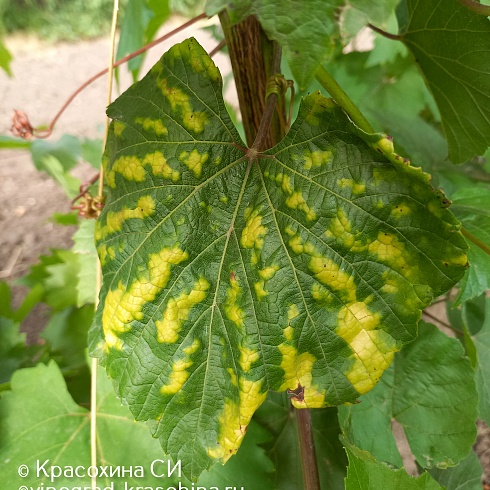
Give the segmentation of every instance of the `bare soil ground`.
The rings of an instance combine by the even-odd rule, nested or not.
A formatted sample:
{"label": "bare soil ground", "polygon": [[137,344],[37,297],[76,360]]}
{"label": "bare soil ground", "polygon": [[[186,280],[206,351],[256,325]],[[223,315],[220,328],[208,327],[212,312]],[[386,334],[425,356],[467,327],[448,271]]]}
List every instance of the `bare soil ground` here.
{"label": "bare soil ground", "polygon": [[[67,248],[71,246],[74,228],[56,225],[49,220],[55,212],[64,213],[69,211],[70,203],[64,193],[52,179],[34,168],[29,152],[17,150],[0,150],[0,280],[6,280],[12,284],[15,279],[25,274],[41,254],[48,254],[51,248]],[[0,70],[0,134],[8,136],[13,109],[25,110],[34,126],[47,125],[66,99],[76,88],[93,75],[107,66],[109,47],[109,38],[79,42],[75,44],[61,43],[50,45],[33,38],[20,36],[7,39],[6,44],[15,58],[12,64],[13,79]],[[88,138],[103,138],[107,85],[107,79],[103,77],[87,88],[74,102],[61,118],[51,138],[55,140],[65,133]],[[151,51],[146,59],[142,73],[146,72],[171,45],[193,35],[209,52],[217,43],[206,30],[191,27]],[[482,427],[479,434],[478,451],[485,469],[485,478],[490,484],[490,433],[488,428]],[[44,311],[41,307],[31,314],[25,326],[31,340],[35,339],[35,334],[45,323],[43,316]],[[222,73],[230,73],[229,59],[219,52],[214,59]],[[83,181],[91,177],[94,171],[82,163],[74,173]],[[120,90],[114,89],[114,97],[127,88],[132,81],[123,68],[121,72]],[[14,286],[14,302],[19,303],[25,291],[22,287]],[[165,26],[166,32],[180,24],[179,19],[174,19]],[[225,97],[234,104],[234,90],[231,86]],[[437,309],[434,314],[441,318],[445,313]]]}

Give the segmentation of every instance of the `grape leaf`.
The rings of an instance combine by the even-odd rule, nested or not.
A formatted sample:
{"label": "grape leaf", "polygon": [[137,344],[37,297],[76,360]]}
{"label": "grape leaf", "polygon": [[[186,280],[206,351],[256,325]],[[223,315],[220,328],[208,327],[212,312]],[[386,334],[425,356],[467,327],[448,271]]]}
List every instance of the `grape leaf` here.
{"label": "grape leaf", "polygon": [[346,443],[346,450],[349,460],[346,482],[345,486],[346,490],[375,490],[379,489],[388,490],[442,490],[446,487],[441,487],[427,472],[423,473],[420,477],[416,478],[409,476],[404,469],[394,470],[384,463],[379,463],[371,454],[352,445]]}
{"label": "grape leaf", "polygon": [[467,265],[465,241],[458,231],[459,223],[448,210],[444,195],[430,186],[429,177],[392,156],[390,161],[372,147],[390,146],[384,136],[363,134],[334,102],[315,92],[303,100],[297,119],[283,142],[261,154],[246,150],[224,107],[220,72],[197,42],[191,39],[173,47],[142,81],[132,86],[107,109],[112,121],[104,161],[108,192],[106,204],[96,226],[95,235],[104,276],[101,300],[90,336],[91,353],[102,358],[118,392],[139,420],[149,420],[152,432],[172,458],[182,460],[186,475],[196,477],[216,460],[225,462],[237,451],[253,413],[264,400],[268,391],[294,390],[292,401],[298,407],[320,407],[351,402],[374,386],[400,346],[414,339],[421,309],[460,279]]}
{"label": "grape leaf", "polygon": [[484,153],[490,144],[490,23],[487,18],[471,11],[456,0],[403,0],[398,9],[401,39],[412,53],[424,76],[440,111],[442,123],[449,148],[449,159],[455,163],[460,163]]}
{"label": "grape leaf", "polygon": [[446,469],[432,469],[428,471],[434,479],[440,484],[445,486],[446,490],[482,490],[482,485],[481,481],[482,475],[482,467],[477,456],[474,452],[471,452],[468,457],[455,467],[451,467]]}
{"label": "grape leaf", "polygon": [[[460,188],[456,193],[451,196],[454,204],[452,210],[466,229],[484,243],[490,244],[490,186],[484,185],[467,188]],[[488,254],[473,243],[469,242],[468,258],[471,266],[460,284],[460,288],[457,300],[458,304],[473,298],[481,294],[490,288],[490,258]]]}
{"label": "grape leaf", "polygon": [[459,341],[448,337],[432,325],[421,322],[419,337],[395,356],[393,367],[382,377],[383,381],[369,393],[361,397],[361,403],[355,406],[339,408],[341,425],[350,441],[363,449],[369,449],[377,458],[399,466],[401,462],[391,434],[390,422],[393,417],[403,426],[412,452],[421,466],[426,468],[454,466],[467,455],[476,436],[477,400],[473,371]]}
{"label": "grape leaf", "polygon": [[[227,7],[232,23],[236,23],[251,15],[256,15],[262,27],[270,39],[278,41],[281,45],[295,79],[301,87],[305,87],[313,77],[320,64],[332,55],[334,44],[339,37],[337,18],[340,8],[344,4],[343,0],[276,0],[272,1],[262,0],[258,1],[244,0],[230,2],[229,0],[207,0],[205,11],[209,16],[214,15]],[[294,12],[294,15],[278,15],[278,12]]]}
{"label": "grape leaf", "polygon": [[[17,371],[12,378],[12,391],[4,392],[0,401],[0,411],[2,422],[0,444],[0,479],[15,488],[21,485],[32,485],[36,488],[43,483],[48,485],[51,481],[41,472],[40,477],[36,477],[36,461],[44,462],[49,459],[46,470],[52,465],[76,467],[80,465],[87,469],[90,465],[90,412],[76,404],[69,395],[62,375],[56,363],[52,361],[46,366],[41,364],[36,367]],[[127,408],[122,406],[116,398],[103,370],[98,373],[97,390],[97,419],[98,465],[117,467],[143,466],[146,470],[144,478],[126,473],[124,478],[113,478],[114,481],[127,482],[130,486],[138,484],[156,485],[163,480],[152,476],[148,468],[152,461],[163,458],[158,443],[149,436],[147,428],[142,424],[135,423]],[[78,485],[90,487],[90,477],[81,474],[80,478],[64,476],[55,479],[56,486],[68,485],[71,489],[75,480]],[[30,469],[28,478],[19,478],[18,471],[19,465],[27,465]],[[169,484],[177,482],[175,475],[164,480]]]}
{"label": "grape leaf", "polygon": [[9,77],[12,77],[12,73],[10,65],[10,63],[12,60],[12,56],[1,40],[0,41],[0,68],[1,68],[6,72]]}

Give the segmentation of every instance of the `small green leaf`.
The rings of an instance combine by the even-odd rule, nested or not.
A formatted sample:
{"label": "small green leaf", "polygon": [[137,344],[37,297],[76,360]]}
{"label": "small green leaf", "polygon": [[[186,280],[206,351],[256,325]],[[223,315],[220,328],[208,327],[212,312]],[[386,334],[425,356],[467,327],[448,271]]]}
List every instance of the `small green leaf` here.
{"label": "small green leaf", "polygon": [[[228,9],[232,21],[236,23],[251,15],[256,15],[269,38],[279,42],[293,74],[300,87],[306,87],[313,77],[320,64],[328,59],[332,55],[334,44],[339,37],[337,17],[344,0],[276,0],[270,1],[262,0],[258,1],[246,0],[237,1],[221,0],[208,0],[205,11],[209,15],[214,15],[224,9]],[[277,15],[278,12],[294,12],[294,16],[286,15]]]}
{"label": "small green leaf", "polygon": [[12,72],[10,67],[10,63],[13,59],[11,54],[2,42],[0,40],[0,68],[1,68],[6,72],[9,77],[12,77]]}
{"label": "small green leaf", "polygon": [[411,0],[403,0],[398,9],[398,17],[402,39],[415,58],[435,99],[441,114],[442,123],[449,148],[449,158],[455,163],[461,163],[485,152],[490,143],[490,24],[487,18],[471,11],[456,0],[429,0],[425,1]]}
{"label": "small green leaf", "polygon": [[[453,203],[452,210],[468,231],[484,243],[490,246],[490,186],[486,185],[481,185],[468,188],[460,188],[456,193],[451,196]],[[470,267],[460,284],[460,288],[456,303],[459,304],[475,297],[490,289],[490,257],[487,253],[472,242],[468,241],[470,248],[468,254]]]}
{"label": "small green leaf", "polygon": [[426,468],[454,466],[468,454],[476,436],[477,400],[473,371],[459,341],[448,337],[432,325],[421,322],[419,326],[419,337],[395,356],[393,368],[386,373],[386,381],[377,385],[371,392],[361,397],[361,403],[351,407],[340,407],[341,421],[347,437],[359,447],[370,450],[377,458],[400,466],[400,456],[395,450],[394,441],[390,433],[390,422],[393,417],[403,426],[412,452],[421,466]]}
{"label": "small green leaf", "polygon": [[97,253],[94,241],[95,220],[83,220],[73,238],[74,244],[72,251],[78,256],[79,267],[77,275],[78,279],[77,286],[77,306],[81,306],[95,301],[96,289]]}
{"label": "small green leaf", "polygon": [[427,472],[417,478],[408,475],[404,469],[394,470],[384,463],[380,463],[369,453],[349,444],[346,444],[346,450],[349,460],[345,489],[348,490],[376,490],[380,489],[387,490],[444,490],[445,487],[441,487]]}
{"label": "small green leaf", "polygon": [[[421,309],[461,278],[467,265],[466,245],[442,192],[432,189],[428,175],[399,161],[390,151],[391,142],[382,135],[367,135],[359,130],[333,101],[315,92],[303,100],[298,117],[284,141],[259,156],[246,151],[226,111],[222,96],[222,79],[215,65],[193,38],[173,47],[140,83],[135,84],[107,109],[112,122],[104,159],[108,196],[94,233],[104,274],[101,301],[90,336],[91,352],[103,359],[119,393],[139,419],[149,420],[153,432],[173,459],[182,459],[186,474],[196,477],[216,460],[225,462],[237,451],[250,419],[269,391],[300,390],[292,400],[296,407],[322,407],[351,402],[374,386],[401,346],[414,339]],[[383,146],[383,155],[372,148]],[[175,429],[184,423],[186,432]]]}
{"label": "small green leaf", "polygon": [[80,141],[73,135],[63,134],[59,140],[54,142],[41,139],[34,140],[31,144],[31,151],[33,162],[38,170],[45,170],[44,158],[48,157],[54,157],[59,161],[63,172],[67,172],[73,168],[77,163],[81,153]]}

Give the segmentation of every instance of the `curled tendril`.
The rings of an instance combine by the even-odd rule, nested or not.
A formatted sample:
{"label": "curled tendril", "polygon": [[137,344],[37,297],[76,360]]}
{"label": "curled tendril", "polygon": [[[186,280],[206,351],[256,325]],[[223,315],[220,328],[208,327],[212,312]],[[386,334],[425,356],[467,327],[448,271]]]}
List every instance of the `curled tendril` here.
{"label": "curled tendril", "polygon": [[14,110],[14,114],[12,120],[11,132],[16,136],[27,140],[33,137],[34,129],[31,124],[26,113],[22,111],[18,110]]}
{"label": "curled tendril", "polygon": [[37,129],[32,126],[27,115],[24,111],[14,110],[14,114],[12,118],[12,125],[10,129],[14,136],[27,140],[31,139],[33,137],[42,138],[46,138],[50,136],[52,132],[52,129],[42,130]]}

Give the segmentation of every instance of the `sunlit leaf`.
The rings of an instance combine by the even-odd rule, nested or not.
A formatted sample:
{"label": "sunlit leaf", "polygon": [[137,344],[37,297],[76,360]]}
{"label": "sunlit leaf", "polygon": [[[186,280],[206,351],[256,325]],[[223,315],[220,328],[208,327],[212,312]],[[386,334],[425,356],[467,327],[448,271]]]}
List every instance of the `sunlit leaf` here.
{"label": "sunlit leaf", "polygon": [[391,146],[384,136],[362,134],[335,103],[315,92],[304,99],[297,119],[283,142],[262,154],[246,151],[226,111],[221,95],[222,79],[216,67],[194,39],[173,47],[140,83],[135,84],[107,109],[113,121],[105,155],[107,202],[94,230],[104,277],[101,301],[91,335],[92,354],[102,357],[119,395],[127,402],[137,419],[149,420],[152,432],[174,459],[182,459],[186,474],[196,477],[216,460],[226,462],[237,450],[253,413],[270,391],[296,390],[292,402],[298,407],[320,407],[351,402],[374,386],[401,346],[414,339],[421,309],[460,279],[467,265],[466,246],[442,193],[431,188],[428,176],[391,156],[390,162],[372,147]]}
{"label": "sunlit leaf", "polygon": [[351,407],[340,407],[341,423],[349,440],[363,449],[370,450],[378,459],[400,466],[401,460],[391,434],[391,418],[397,420],[403,427],[412,452],[421,466],[428,468],[442,468],[455,465],[468,455],[476,435],[475,427],[477,398],[473,371],[459,341],[448,337],[432,325],[420,322],[418,339],[403,349],[396,356],[392,367],[373,390],[361,398],[361,403]]}
{"label": "sunlit leaf", "polygon": [[95,302],[96,286],[97,254],[93,238],[94,234],[95,220],[83,220],[80,224],[79,228],[73,237],[74,243],[72,250],[77,256],[79,264],[79,268],[77,274],[78,279],[77,286],[77,306],[82,306],[87,303],[91,303]]}
{"label": "sunlit leaf", "polygon": [[449,147],[449,158],[456,163],[461,163],[485,152],[490,143],[490,23],[486,17],[473,12],[456,0],[403,0],[398,9],[398,16],[402,40],[415,57],[440,110],[444,131]]}

